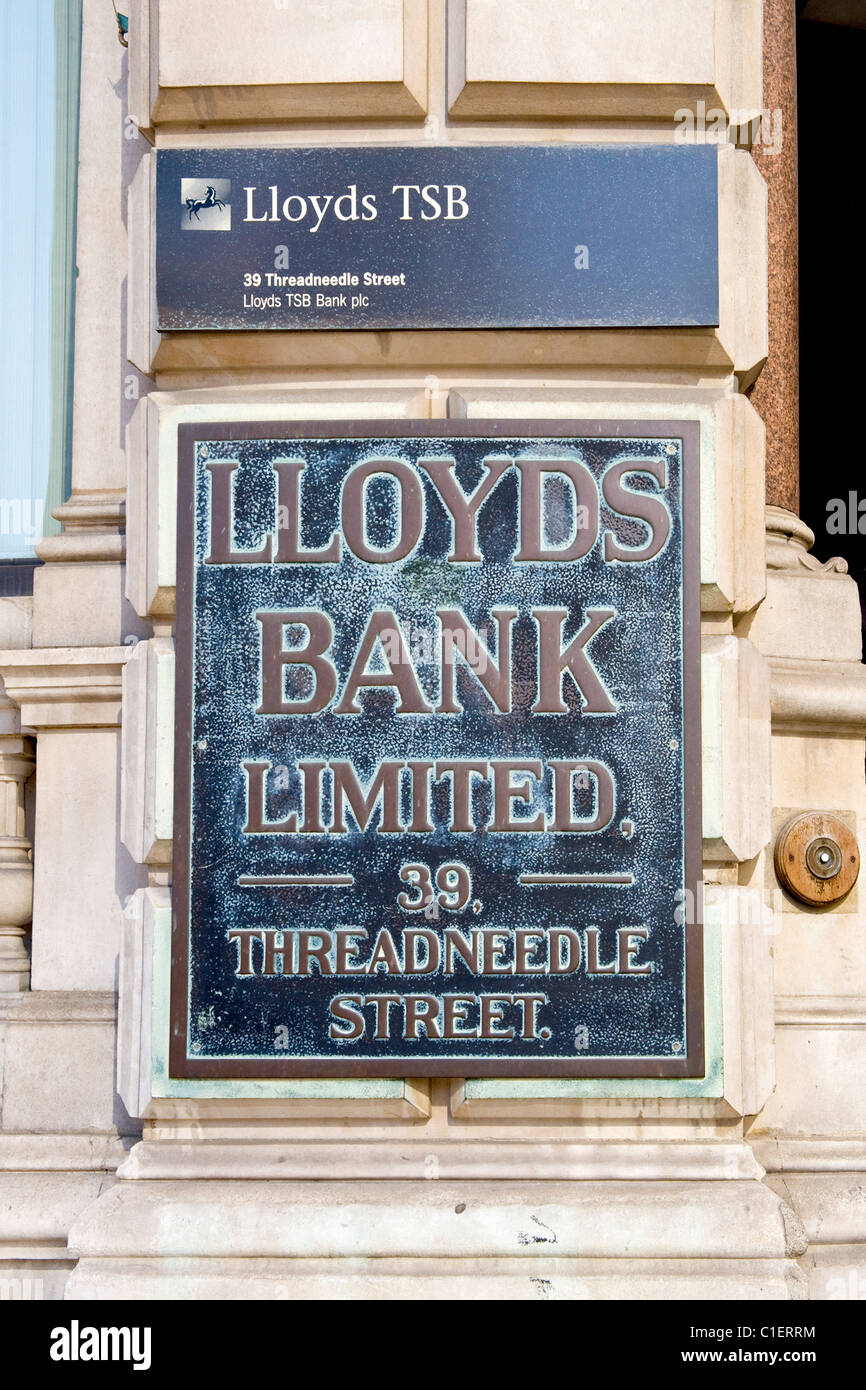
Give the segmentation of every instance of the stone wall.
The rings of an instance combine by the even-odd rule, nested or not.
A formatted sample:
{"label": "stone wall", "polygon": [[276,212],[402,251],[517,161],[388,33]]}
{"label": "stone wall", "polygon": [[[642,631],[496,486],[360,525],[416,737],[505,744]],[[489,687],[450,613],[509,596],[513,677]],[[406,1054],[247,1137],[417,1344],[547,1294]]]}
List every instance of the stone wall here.
{"label": "stone wall", "polygon": [[[764,507],[765,425],[747,396],[768,356],[767,188],[748,148],[763,103],[761,0],[343,0],[132,0],[128,64],[100,0],[84,0],[73,489],[58,513],[64,533],[42,544],[33,602],[0,599],[0,785],[8,788],[0,865],[0,1278],[40,1280],[44,1296],[84,1298],[814,1298],[862,1296],[866,1284],[862,1176],[866,1163],[866,983],[859,888],[832,909],[810,909],[782,892],[773,873],[774,836],[796,811],[830,810],[862,832],[866,712],[856,587],[842,570],[810,560],[808,535],[792,513]],[[315,1082],[166,1094],[153,1068],[170,925],[175,466],[170,437],[179,420],[682,418],[700,423],[707,1012],[722,1038],[723,1066],[699,1083],[435,1080]],[[158,334],[153,313],[153,146],[669,143],[697,103],[719,114],[720,324],[707,329]],[[29,840],[34,840],[31,964],[26,954]]]}

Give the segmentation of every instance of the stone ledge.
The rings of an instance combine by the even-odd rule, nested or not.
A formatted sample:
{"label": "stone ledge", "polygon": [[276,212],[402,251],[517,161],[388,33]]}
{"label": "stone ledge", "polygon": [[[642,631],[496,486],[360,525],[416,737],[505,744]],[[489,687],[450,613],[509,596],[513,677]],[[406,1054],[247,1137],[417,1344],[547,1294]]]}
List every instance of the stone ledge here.
{"label": "stone ledge", "polygon": [[78,1257],[125,1258],[199,1257],[314,1258],[435,1258],[445,1251],[453,1258],[532,1257],[555,1252],[556,1257],[615,1258],[622,1255],[626,1239],[630,1258],[671,1259],[781,1259],[802,1254],[807,1243],[795,1214],[769,1188],[758,1181],[452,1182],[334,1181],[161,1181],[118,1182],[74,1222],[69,1235],[70,1250]]}
{"label": "stone ledge", "polygon": [[514,1122],[562,1121],[571,1123],[625,1121],[684,1122],[692,1134],[704,1121],[717,1126],[742,1119],[742,1111],[722,1096],[621,1095],[569,1094],[563,1087],[545,1080],[481,1081],[469,1078],[451,1082],[451,1111],[453,1119],[460,1124],[471,1124],[476,1121],[503,1120]]}
{"label": "stone ledge", "polygon": [[228,1142],[208,1140],[203,1130],[204,1142],[142,1142],[134,1147],[118,1172],[124,1180],[201,1178],[302,1180],[314,1173],[323,1180],[434,1179],[442,1181],[531,1179],[548,1181],[617,1180],[650,1181],[760,1179],[764,1173],[748,1146],[742,1143],[618,1143],[614,1142],[580,1143],[529,1141],[408,1139],[396,1136],[380,1143],[337,1140],[318,1142],[265,1143],[249,1138]]}
{"label": "stone ledge", "polygon": [[806,1028],[857,1029],[866,1028],[866,998],[860,995],[819,996],[777,996],[775,1004],[775,1020],[777,1026]]}
{"label": "stone ledge", "polygon": [[82,532],[68,531],[58,536],[52,536],[39,541],[38,552],[40,558],[47,563],[94,563],[113,564],[122,563],[125,557],[125,536],[120,534],[106,534],[100,531]]}
{"label": "stone ledge", "polygon": [[453,374],[457,368],[616,366],[647,366],[657,370],[677,368],[730,371],[735,364],[713,328],[621,329],[408,330],[392,331],[252,331],[163,333],[151,369],[154,373],[229,369],[341,368],[353,371],[383,368],[416,368],[428,373],[440,370]]}
{"label": "stone ledge", "polygon": [[757,1160],[768,1173],[793,1172],[813,1173],[826,1172],[849,1172],[866,1171],[866,1135],[856,1139],[839,1139],[822,1137],[757,1139],[749,1142]]}
{"label": "stone ledge", "polygon": [[295,84],[285,83],[222,86],[214,85],[185,88],[162,88],[153,109],[153,127],[194,128],[196,132],[206,123],[250,126],[259,123],[336,119],[379,120],[422,120],[426,110],[425,96],[419,91],[417,96],[404,81],[387,82]]}
{"label": "stone ledge", "polygon": [[36,1022],[114,1022],[117,1010],[116,995],[112,992],[34,990],[11,996],[0,996],[0,1020],[14,1020],[21,1023]]}
{"label": "stone ledge", "polygon": [[111,1134],[100,1135],[69,1133],[47,1134],[19,1133],[0,1133],[0,1171],[29,1172],[88,1172],[114,1170],[125,1156],[128,1150],[119,1136]]}
{"label": "stone ledge", "polygon": [[22,725],[27,728],[96,727],[119,726],[122,700],[122,670],[132,651],[129,645],[102,647],[66,647],[33,649],[26,651],[0,651],[0,676],[4,681],[7,695],[20,708]]}
{"label": "stone ledge", "polygon": [[815,734],[829,734],[841,737],[862,738],[866,733],[866,665],[849,662],[813,661],[772,657],[770,661],[771,673],[771,712],[774,731]]}

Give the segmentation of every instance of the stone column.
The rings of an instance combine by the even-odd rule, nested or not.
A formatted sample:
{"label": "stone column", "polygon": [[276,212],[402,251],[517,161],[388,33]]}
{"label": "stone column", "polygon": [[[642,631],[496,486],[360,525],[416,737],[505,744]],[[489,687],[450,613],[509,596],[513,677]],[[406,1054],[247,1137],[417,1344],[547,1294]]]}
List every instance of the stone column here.
{"label": "stone column", "polygon": [[799,498],[798,283],[798,186],[797,151],[796,0],[764,0],[763,39],[763,108],[772,124],[773,135],[781,118],[781,149],[765,130],[753,148],[753,156],[768,185],[769,293],[769,358],[753,389],[751,400],[766,424],[766,498],[768,506],[797,514]]}
{"label": "stone column", "polygon": [[[124,320],[127,244],[124,216],[125,188],[146,142],[131,138],[125,119],[125,49],[119,45],[109,6],[109,24],[100,0],[83,0],[83,13],[77,207],[74,355],[74,390],[70,496],[51,513],[65,527],[61,534],[44,538],[35,548],[43,564],[35,570],[33,646],[46,648],[109,646],[122,642],[131,616],[124,602],[123,579],[126,466],[123,431],[134,404],[123,397],[122,382],[126,361]],[[134,633],[144,635],[147,630],[133,623]]]}
{"label": "stone column", "polygon": [[30,962],[24,939],[32,917],[33,873],[30,843],[25,834],[25,785],[35,768],[35,742],[21,733],[17,709],[0,688],[0,995],[28,990],[30,977]]}

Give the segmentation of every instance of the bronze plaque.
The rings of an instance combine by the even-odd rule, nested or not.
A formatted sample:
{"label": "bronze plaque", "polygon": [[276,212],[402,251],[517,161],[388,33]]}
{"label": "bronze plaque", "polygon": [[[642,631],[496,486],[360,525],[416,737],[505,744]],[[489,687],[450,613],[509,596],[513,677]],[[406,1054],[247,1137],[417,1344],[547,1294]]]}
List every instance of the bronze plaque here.
{"label": "bronze plaque", "polygon": [[447,422],[180,425],[179,429],[178,654],[171,1074],[178,1077],[464,1076],[685,1077],[703,1075],[701,927],[683,922],[683,892],[695,892],[700,872],[698,426],[690,422]]}

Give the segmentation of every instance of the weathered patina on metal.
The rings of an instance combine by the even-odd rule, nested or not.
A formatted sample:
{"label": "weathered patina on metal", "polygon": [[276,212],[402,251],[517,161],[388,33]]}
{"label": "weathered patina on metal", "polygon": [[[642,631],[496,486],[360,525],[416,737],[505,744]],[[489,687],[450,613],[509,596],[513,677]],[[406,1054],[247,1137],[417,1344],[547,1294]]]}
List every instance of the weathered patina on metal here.
{"label": "weathered patina on metal", "polygon": [[178,656],[171,1072],[180,1077],[369,1075],[694,1076],[703,1075],[701,926],[689,922],[683,895],[696,894],[700,860],[698,481],[698,425],[679,422],[447,422],[180,425],[179,429]]}

